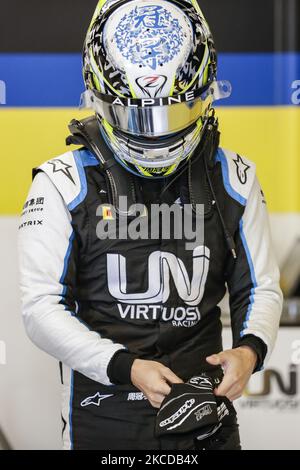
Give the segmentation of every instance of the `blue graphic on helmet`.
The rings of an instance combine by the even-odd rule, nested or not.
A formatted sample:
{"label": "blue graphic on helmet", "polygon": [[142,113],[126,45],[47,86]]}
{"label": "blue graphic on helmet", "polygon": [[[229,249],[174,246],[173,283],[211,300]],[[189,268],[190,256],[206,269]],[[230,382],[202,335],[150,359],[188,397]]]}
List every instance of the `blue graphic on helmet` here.
{"label": "blue graphic on helmet", "polygon": [[171,61],[177,55],[184,40],[184,34],[180,25],[178,19],[174,18],[170,12],[158,5],[150,6],[137,7],[123,17],[116,29],[115,36],[117,46],[123,56],[133,64],[137,64],[141,66],[149,66],[154,69]]}

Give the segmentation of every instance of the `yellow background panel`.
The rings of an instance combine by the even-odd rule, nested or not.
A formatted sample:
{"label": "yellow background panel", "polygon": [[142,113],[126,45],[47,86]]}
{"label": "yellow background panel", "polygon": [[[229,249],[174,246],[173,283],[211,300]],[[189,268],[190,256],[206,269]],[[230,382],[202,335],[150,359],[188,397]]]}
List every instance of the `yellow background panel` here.
{"label": "yellow background panel", "polygon": [[222,134],[221,145],[245,156],[257,164],[257,173],[267,199],[269,210],[273,212],[300,212],[300,107],[280,107],[258,108],[223,108],[217,111],[220,118],[220,127]]}
{"label": "yellow background panel", "polygon": [[[258,167],[258,175],[267,197],[270,211],[275,212],[300,212],[300,143],[299,139],[300,121],[300,109],[291,107],[251,108],[242,108],[218,108],[218,113],[222,135],[221,143],[223,147],[233,150],[256,162]],[[16,214],[20,212],[30,185],[32,167],[37,166],[45,161],[63,153],[69,149],[65,145],[65,139],[68,134],[67,125],[72,118],[82,118],[88,114],[71,108],[63,109],[5,109],[0,110],[1,147],[0,153],[1,163],[0,186],[0,214]]]}

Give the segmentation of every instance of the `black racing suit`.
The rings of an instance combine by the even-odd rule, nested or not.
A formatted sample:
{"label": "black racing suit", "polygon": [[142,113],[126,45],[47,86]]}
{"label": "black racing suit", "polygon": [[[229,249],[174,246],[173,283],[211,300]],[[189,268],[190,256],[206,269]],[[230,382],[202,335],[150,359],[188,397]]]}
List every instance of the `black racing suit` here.
{"label": "black racing suit", "polygon": [[[266,206],[255,173],[255,165],[233,153],[219,149],[215,165],[210,175],[225,222],[235,240],[237,256],[234,260],[225,242],[222,224],[214,203],[205,218],[203,243],[192,250],[186,250],[186,240],[160,237],[156,239],[98,239],[97,228],[100,221],[111,216],[110,209],[97,210],[98,206],[107,204],[108,188],[98,162],[88,150],[69,152],[42,165],[34,179],[22,216],[20,227],[20,262],[23,315],[28,335],[36,345],[62,362],[64,441],[64,449],[194,449],[195,443],[184,439],[155,439],[154,432],[156,411],[139,391],[130,382],[130,368],[135,357],[162,362],[183,380],[205,371],[216,377],[221,377],[222,372],[208,364],[204,358],[222,350],[220,311],[218,304],[224,296],[227,284],[229,292],[234,347],[249,344],[258,354],[257,370],[261,368],[265,358],[272,350],[277,332],[282,303],[278,269],[272,253]],[[148,222],[151,222],[151,202],[185,204],[182,179],[172,186],[160,201],[160,195],[166,181],[148,181],[141,178],[140,185],[148,211]],[[234,410],[218,436],[206,443],[205,447],[238,448],[239,442]]]}

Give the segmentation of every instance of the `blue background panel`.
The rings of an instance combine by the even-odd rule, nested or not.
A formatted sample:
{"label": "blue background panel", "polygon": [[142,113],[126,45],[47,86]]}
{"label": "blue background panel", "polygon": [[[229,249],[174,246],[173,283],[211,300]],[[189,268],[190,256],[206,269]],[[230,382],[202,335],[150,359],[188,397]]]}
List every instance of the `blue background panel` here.
{"label": "blue background panel", "polygon": [[[84,88],[81,69],[81,55],[77,53],[65,54],[40,53],[26,54],[0,54],[0,79],[6,83],[6,106],[11,107],[76,107],[79,103],[80,95]],[[226,79],[232,82],[233,90],[231,98],[219,102],[223,106],[258,106],[291,105],[292,83],[296,80],[300,80],[300,53],[221,53],[219,57],[219,79]]]}

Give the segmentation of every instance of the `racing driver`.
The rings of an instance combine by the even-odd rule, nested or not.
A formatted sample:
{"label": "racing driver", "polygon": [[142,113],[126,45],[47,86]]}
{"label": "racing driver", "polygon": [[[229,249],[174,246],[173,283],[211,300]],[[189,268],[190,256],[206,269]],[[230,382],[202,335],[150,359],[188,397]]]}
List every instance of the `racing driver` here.
{"label": "racing driver", "polygon": [[[253,163],[244,157],[219,147],[218,123],[213,106],[214,101],[230,94],[230,84],[217,81],[217,58],[212,34],[196,0],[101,0],[96,9],[84,43],[83,71],[86,90],[81,99],[81,107],[93,109],[92,115],[82,121],[72,120],[67,143],[79,146],[35,168],[32,186],[22,214],[19,243],[23,319],[28,335],[37,346],[60,361],[63,396],[62,412],[64,449],[240,449],[240,442],[236,415],[232,402],[240,397],[252,373],[262,369],[275,343],[282,305],[278,268],[272,251],[267,209]],[[159,437],[154,433],[158,410],[173,389],[195,377],[206,377],[211,380],[219,418],[225,417],[204,440],[182,434]],[[176,236],[173,229],[161,230],[166,217],[152,216],[154,204],[170,207],[177,216],[189,208],[192,221],[202,220],[203,236],[193,247],[189,246],[186,233]],[[225,294],[228,287],[233,340],[232,349],[223,351],[219,303]],[[158,220],[157,236],[145,236],[147,227]],[[129,230],[130,226],[141,229],[137,236],[124,236],[124,228]],[[202,218],[197,216],[199,206],[202,210]]]}

